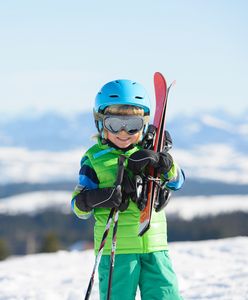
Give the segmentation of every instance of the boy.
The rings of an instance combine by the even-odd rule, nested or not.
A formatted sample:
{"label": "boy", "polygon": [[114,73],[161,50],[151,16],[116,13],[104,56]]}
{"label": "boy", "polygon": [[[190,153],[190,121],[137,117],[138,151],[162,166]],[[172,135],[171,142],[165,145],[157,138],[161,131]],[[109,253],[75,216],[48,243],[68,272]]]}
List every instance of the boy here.
{"label": "boy", "polygon": [[[81,167],[79,175],[79,182],[73,194],[72,205],[73,210],[77,216],[84,219],[93,214],[95,218],[94,237],[95,251],[98,251],[109,213],[111,208],[115,207],[120,210],[117,237],[117,244],[111,296],[111,300],[134,300],[138,285],[142,300],[163,300],[167,299],[171,300],[182,299],[179,294],[176,277],[173,271],[168,253],[166,222],[165,215],[162,209],[167,201],[161,197],[156,212],[153,213],[150,228],[142,237],[138,236],[140,210],[144,206],[143,199],[135,200],[135,191],[132,184],[134,175],[146,173],[147,168],[152,167],[158,170],[162,178],[167,179],[166,188],[174,190],[180,189],[184,181],[184,175],[168,153],[157,153],[151,150],[142,149],[141,143],[147,131],[150,112],[150,103],[147,93],[140,84],[127,80],[117,80],[105,84],[97,95],[95,101],[94,114],[96,126],[99,133],[98,142],[87,151],[81,161]],[[111,248],[111,233],[105,245],[102,258],[98,268],[99,278],[100,299],[106,299]],[[118,158],[121,154],[126,156],[124,181],[122,185],[122,192],[113,187],[116,180]]]}

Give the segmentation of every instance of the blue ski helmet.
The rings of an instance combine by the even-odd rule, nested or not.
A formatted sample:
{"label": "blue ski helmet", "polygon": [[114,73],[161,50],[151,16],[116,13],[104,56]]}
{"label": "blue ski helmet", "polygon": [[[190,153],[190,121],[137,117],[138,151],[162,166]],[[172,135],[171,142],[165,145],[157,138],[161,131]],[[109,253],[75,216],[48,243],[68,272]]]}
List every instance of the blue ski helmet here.
{"label": "blue ski helmet", "polygon": [[[151,107],[149,97],[146,91],[141,84],[133,81],[124,79],[112,81],[104,85],[97,95],[95,99],[94,113],[95,123],[98,130],[103,138],[103,129],[102,118],[99,116],[104,113],[104,109],[112,105],[130,105],[139,107],[143,109],[145,116],[149,116]],[[149,126],[146,122],[143,132],[143,136]]]}
{"label": "blue ski helmet", "polygon": [[101,113],[107,107],[113,105],[131,105],[139,107],[144,109],[145,115],[150,115],[150,101],[147,93],[141,84],[130,80],[126,80],[122,79],[123,80],[118,80],[112,81],[104,85],[97,95],[95,100],[95,104],[94,111],[97,113]]}

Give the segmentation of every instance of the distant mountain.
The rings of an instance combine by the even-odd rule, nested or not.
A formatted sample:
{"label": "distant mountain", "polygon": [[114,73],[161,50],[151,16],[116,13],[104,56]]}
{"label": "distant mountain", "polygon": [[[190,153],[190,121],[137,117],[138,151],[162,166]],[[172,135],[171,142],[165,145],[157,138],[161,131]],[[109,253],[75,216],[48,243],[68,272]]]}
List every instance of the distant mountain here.
{"label": "distant mountain", "polygon": [[[166,214],[170,216],[177,216],[184,219],[193,219],[197,217],[205,217],[211,215],[225,214],[229,213],[240,212],[248,213],[248,195],[217,195],[181,197],[177,197],[177,193],[174,193],[172,198],[169,204],[166,208]],[[0,199],[0,214],[14,215],[21,214],[28,214],[33,215],[52,210],[67,214],[71,213],[71,192],[59,190],[48,191],[37,191],[20,194],[10,197]]]}
{"label": "distant mountain", "polygon": [[0,146],[17,147],[24,147],[31,150],[38,150],[57,151],[73,149],[82,146],[88,146],[93,143],[89,138],[95,133],[93,117],[91,113],[87,113],[75,114],[74,116],[66,117],[54,112],[48,112],[43,114],[32,117],[33,116],[22,115],[14,119],[6,120],[0,123]]}
{"label": "distant mountain", "polygon": [[[217,181],[188,179],[182,189],[173,193],[173,197],[179,198],[184,197],[204,196],[206,197],[222,195],[233,195],[234,197],[237,195],[248,195],[248,184],[238,185]],[[51,181],[43,183],[27,183],[29,182],[12,183],[0,184],[0,203],[1,199],[13,196],[18,195],[26,194],[39,191],[39,192],[46,191],[63,191],[72,193],[76,183],[76,179],[75,182],[69,181],[64,181],[55,182]]]}
{"label": "distant mountain", "polygon": [[[73,182],[77,180],[80,159],[87,148],[94,143],[92,137],[96,132],[92,113],[79,113],[69,117],[53,112],[49,112],[41,115],[32,116],[24,115],[11,119],[0,120],[0,170],[2,174],[0,178],[0,184],[21,183]],[[184,170],[187,178],[199,180],[208,180],[236,185],[248,184],[248,113],[239,116],[231,115],[223,111],[216,111],[211,113],[201,113],[189,116],[179,115],[168,120],[167,128],[171,133],[174,145],[172,151],[173,156]],[[198,185],[194,185],[194,191]]]}
{"label": "distant mountain", "polygon": [[206,113],[202,112],[197,115],[193,115],[189,116],[179,115],[172,119],[168,124],[168,128],[169,128],[176,146],[181,149],[191,149],[199,145],[206,146],[210,144],[221,144],[230,145],[234,149],[243,153],[248,153],[248,114],[246,113],[239,115],[232,115],[224,111],[215,111],[210,113]]}
{"label": "distant mountain", "polygon": [[[87,147],[92,144],[91,138],[96,132],[93,117],[91,112],[79,113],[69,117],[53,112],[49,112],[38,115],[21,115],[18,117],[0,122],[0,146],[23,147],[33,150],[63,151],[80,147]],[[215,111],[210,113],[200,112],[196,115],[186,116],[188,115],[178,115],[171,119],[168,117],[168,123],[167,128],[172,134],[175,147],[182,149],[190,149],[198,145],[219,144],[227,144],[244,153],[248,153],[248,114],[238,115],[231,115],[224,111]]]}

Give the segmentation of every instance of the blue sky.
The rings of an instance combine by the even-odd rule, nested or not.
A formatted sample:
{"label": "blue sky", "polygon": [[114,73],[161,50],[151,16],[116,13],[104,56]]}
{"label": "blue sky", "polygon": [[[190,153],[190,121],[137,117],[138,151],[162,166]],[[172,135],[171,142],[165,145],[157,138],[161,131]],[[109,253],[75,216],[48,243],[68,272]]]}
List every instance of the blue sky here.
{"label": "blue sky", "polygon": [[112,1],[42,0],[44,1],[13,0],[0,2],[0,103],[0,112],[4,113],[30,111],[54,110],[68,112],[91,110],[96,93],[103,84],[111,80],[123,78],[135,80],[143,84],[153,99],[153,72],[158,71],[163,73],[169,82],[176,79],[177,84],[172,92],[168,109],[172,113],[193,112],[216,109],[224,107],[231,112],[241,112],[246,109],[248,98],[248,61],[248,1],[215,0],[179,0],[169,1],[163,0],[145,1],[138,0]]}

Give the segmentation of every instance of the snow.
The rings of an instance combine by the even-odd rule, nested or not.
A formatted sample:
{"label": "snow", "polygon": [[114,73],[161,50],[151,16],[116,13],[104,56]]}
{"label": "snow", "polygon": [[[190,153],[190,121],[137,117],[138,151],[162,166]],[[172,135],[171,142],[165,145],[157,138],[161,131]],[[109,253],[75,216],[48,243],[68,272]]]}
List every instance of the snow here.
{"label": "snow", "polygon": [[[166,209],[166,214],[176,216],[188,220],[190,220],[196,217],[212,216],[224,213],[230,213],[239,211],[248,212],[248,195],[220,195],[218,196],[213,196],[205,197],[207,196],[173,197]],[[55,209],[65,213],[71,213],[71,199],[72,193],[64,191],[43,191],[41,192],[35,192],[22,194],[6,198],[2,198],[0,202],[0,214],[16,215],[20,213],[31,214],[35,214],[48,209]]]}
{"label": "snow", "polygon": [[[80,160],[86,149],[76,149],[68,151],[55,152],[47,151],[34,151],[23,148],[7,147],[0,147],[0,168],[2,176],[0,176],[0,184],[25,182],[34,183],[45,183],[53,181],[57,182],[61,180],[76,181],[78,176],[78,172],[80,167]],[[234,146],[226,144],[215,144],[198,145],[189,150],[183,149],[173,149],[172,153],[175,159],[184,170],[187,175],[187,178],[208,179],[230,183],[243,184],[248,184],[248,158],[246,154],[237,151]]]}
{"label": "snow", "polygon": [[244,124],[240,125],[237,129],[237,130],[239,133],[240,134],[244,135],[244,139],[245,137],[247,140],[248,130],[248,124]]}
{"label": "snow", "polygon": [[70,213],[70,203],[72,192],[60,191],[43,191],[41,192],[34,192],[26,193],[1,199],[0,204],[0,213],[5,214],[14,215],[22,213],[29,214],[33,214],[49,209],[58,209],[65,213]]}
{"label": "snow", "polygon": [[[178,277],[180,289],[184,300],[205,300],[209,299],[214,300],[244,300],[248,299],[248,272],[247,268],[248,262],[248,237],[237,237],[228,239],[193,242],[170,243],[170,253],[174,267]],[[88,250],[83,252],[76,251],[70,252],[62,251],[52,254],[39,254],[20,257],[13,257],[0,263],[0,300],[81,300],[86,290],[94,261],[94,255],[92,250]],[[92,293],[92,300],[98,299],[98,282],[96,274],[95,282]],[[139,296],[135,299],[140,299]]]}
{"label": "snow", "polygon": [[[248,127],[246,120],[245,120],[241,117],[240,121],[242,122],[234,124],[232,121],[236,122],[234,120],[226,119],[222,117],[215,117],[214,115],[210,114],[206,114],[204,113],[201,117],[202,124],[212,127],[215,129],[218,129],[231,134],[237,135],[241,135],[244,140],[247,139]],[[196,124],[199,126],[197,122]],[[191,132],[194,133],[194,131]]]}
{"label": "snow", "polygon": [[166,208],[167,215],[174,215],[186,220],[191,220],[196,217],[212,216],[240,211],[248,213],[248,195],[222,195],[220,196],[205,196],[183,197],[172,199],[169,204]]}
{"label": "snow", "polygon": [[171,248],[174,265],[179,281],[183,296],[187,299],[212,299],[235,300],[248,300],[248,269],[247,271],[248,259],[247,253],[248,245],[248,237],[238,237],[236,238],[198,242],[174,243]]}
{"label": "snow", "polygon": [[239,153],[235,148],[230,145],[224,144],[218,144],[214,143],[216,144],[201,145],[193,147],[190,151],[183,149],[174,149],[172,152],[173,156],[175,159],[183,169],[188,178],[192,178],[213,180],[220,181],[228,183],[243,184],[248,184],[248,159],[247,155],[243,153]]}
{"label": "snow", "polygon": [[1,173],[5,175],[0,177],[0,184],[25,182],[34,183],[45,183],[53,181],[57,182],[61,180],[63,181],[67,180],[72,181],[77,179],[80,162],[84,149],[79,149],[61,152],[41,151],[34,151],[23,148],[7,147],[0,147],[0,163]]}
{"label": "snow", "polygon": [[202,123],[209,126],[213,127],[217,129],[221,129],[226,131],[229,132],[235,132],[235,129],[233,125],[229,122],[223,120],[219,118],[217,118],[213,116],[208,114],[204,114],[202,117]]}

